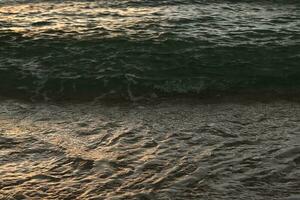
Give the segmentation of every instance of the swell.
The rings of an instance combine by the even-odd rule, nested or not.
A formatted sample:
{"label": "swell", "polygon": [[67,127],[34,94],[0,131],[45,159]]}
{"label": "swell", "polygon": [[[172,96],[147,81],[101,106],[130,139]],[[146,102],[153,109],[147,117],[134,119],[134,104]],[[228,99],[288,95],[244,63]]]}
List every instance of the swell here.
{"label": "swell", "polygon": [[283,46],[279,44],[255,45],[236,44],[231,46],[213,44],[208,41],[203,41],[192,38],[177,38],[170,35],[156,39],[134,40],[125,37],[113,38],[92,38],[78,39],[70,37],[58,38],[43,38],[39,39],[27,37],[14,33],[2,33],[0,39],[0,91],[2,95],[21,94],[28,97],[57,99],[64,98],[73,98],[84,95],[88,97],[106,96],[125,97],[129,95],[147,95],[151,94],[162,95],[182,94],[191,93],[197,94],[209,91],[225,91],[250,89],[299,88],[300,80],[299,57],[298,53],[299,47],[297,43]]}
{"label": "swell", "polygon": [[28,4],[0,5],[0,96],[18,96],[35,99],[54,99],[52,100],[104,97],[131,98],[145,96],[193,95],[223,92],[257,90],[266,91],[299,89],[300,81],[299,57],[300,43],[299,8],[297,4],[254,3],[218,3],[207,1],[130,1],[66,1],[62,2],[48,1]]}

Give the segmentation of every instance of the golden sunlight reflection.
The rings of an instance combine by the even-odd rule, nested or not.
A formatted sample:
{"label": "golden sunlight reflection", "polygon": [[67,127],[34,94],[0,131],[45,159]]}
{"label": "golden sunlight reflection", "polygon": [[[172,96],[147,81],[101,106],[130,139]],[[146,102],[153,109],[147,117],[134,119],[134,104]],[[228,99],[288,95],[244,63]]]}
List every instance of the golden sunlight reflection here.
{"label": "golden sunlight reflection", "polygon": [[0,27],[0,31],[11,31],[21,33],[28,36],[42,34],[49,34],[57,32],[61,32],[73,34],[77,34],[84,33],[89,36],[88,31],[92,31],[89,35],[98,34],[102,32],[109,31],[111,36],[115,36],[120,34],[120,32],[125,32],[133,26],[135,26],[141,22],[147,20],[151,20],[151,15],[153,18],[153,13],[159,12],[159,8],[150,8],[145,7],[141,8],[137,7],[127,8],[120,8],[102,7],[95,3],[80,3],[73,7],[71,1],[67,3],[61,3],[55,4],[43,3],[20,5],[9,5],[0,7],[0,11],[1,21],[7,22],[8,26]]}
{"label": "golden sunlight reflection", "polygon": [[[57,121],[53,121],[49,122],[43,120],[33,118],[29,120],[22,120],[22,122],[18,122],[18,126],[14,126],[17,122],[12,119],[2,120],[0,122],[4,127],[5,124],[5,131],[3,135],[8,138],[19,138],[23,140],[28,140],[28,142],[32,143],[32,148],[45,148],[46,146],[51,149],[63,149],[68,156],[73,157],[80,157],[84,159],[93,160],[116,160],[124,154],[131,152],[129,151],[136,152],[133,154],[139,154],[139,150],[134,149],[123,152],[118,148],[124,148],[121,146],[115,149],[109,145],[114,142],[114,140],[121,136],[126,135],[126,129],[130,128],[131,126],[134,127],[134,124],[129,124],[124,128],[117,129],[112,133],[105,131],[98,130],[96,135],[77,136],[79,134],[84,134],[85,132],[94,131],[89,129],[84,128],[74,131],[74,129],[61,129],[60,125]],[[112,135],[112,139],[107,141],[108,147],[96,148],[91,148],[88,146],[94,142],[92,141],[100,141],[108,135]],[[151,156],[147,156],[153,154],[153,150],[150,150],[143,152],[142,160],[147,160],[151,158]],[[43,144],[36,145],[34,143],[38,141]],[[2,151],[3,155],[8,152]],[[138,149],[138,143],[136,147]]]}

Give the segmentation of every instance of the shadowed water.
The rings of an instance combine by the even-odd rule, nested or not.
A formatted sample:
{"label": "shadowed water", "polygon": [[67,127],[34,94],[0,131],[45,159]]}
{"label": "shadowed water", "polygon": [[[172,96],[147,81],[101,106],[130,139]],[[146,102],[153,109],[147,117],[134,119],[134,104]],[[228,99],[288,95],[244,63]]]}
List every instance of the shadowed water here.
{"label": "shadowed water", "polygon": [[186,100],[184,101],[161,102],[154,105],[101,105],[76,104],[70,105],[29,104],[11,101],[2,101],[0,105],[0,199],[7,199],[146,199],[188,199],[239,200],[244,199],[267,200],[286,200],[299,199],[300,177],[300,125],[300,104],[289,102],[265,103],[227,103],[209,104]]}
{"label": "shadowed water", "polygon": [[256,89],[271,90],[281,89],[286,90],[294,89],[298,90],[300,85],[299,57],[300,15],[299,1],[193,1],[183,0],[149,1],[145,0],[107,1],[0,1],[0,90],[2,96],[22,96],[35,99],[59,99],[84,97],[88,98],[112,96],[133,98],[143,96],[200,93],[207,91],[235,91]]}

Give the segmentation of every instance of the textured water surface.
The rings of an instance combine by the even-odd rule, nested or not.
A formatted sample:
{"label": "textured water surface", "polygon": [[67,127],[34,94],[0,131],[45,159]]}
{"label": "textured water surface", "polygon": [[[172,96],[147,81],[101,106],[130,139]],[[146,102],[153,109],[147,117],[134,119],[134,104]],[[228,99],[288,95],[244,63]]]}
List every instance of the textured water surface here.
{"label": "textured water surface", "polygon": [[300,104],[288,102],[266,103],[249,103],[245,104],[231,103],[206,104],[193,101],[184,101],[162,102],[155,105],[108,105],[97,104],[93,105],[81,104],[65,105],[29,104],[11,101],[1,101],[0,109],[0,199],[7,199],[142,199],[186,199],[239,200],[243,199],[264,200],[286,200],[299,199],[300,177]]}
{"label": "textured water surface", "polygon": [[33,98],[53,99],[87,97],[103,97],[110,96],[127,97],[195,93],[210,91],[220,91],[258,89],[269,90],[280,89],[287,90],[300,88],[300,70],[299,66],[300,6],[298,1],[207,1],[169,0],[159,1],[135,0],[117,1],[5,1],[0,1],[0,91],[2,96],[23,96]]}
{"label": "textured water surface", "polygon": [[[298,1],[258,1],[138,0],[61,1],[23,0],[0,0],[0,97],[19,97],[34,100],[95,99],[94,103],[48,103],[29,103],[0,99],[0,199],[54,199],[93,199],[98,200],[105,199],[179,199],[238,200],[243,199],[266,200],[300,200],[300,103],[280,101],[265,103],[259,101],[253,102],[238,99],[213,103],[214,99],[167,99],[128,104],[121,99],[128,98],[132,100],[165,96],[189,96],[226,93],[255,90],[259,94],[272,91],[300,91],[300,5]],[[95,103],[106,97],[116,97],[119,103]]]}

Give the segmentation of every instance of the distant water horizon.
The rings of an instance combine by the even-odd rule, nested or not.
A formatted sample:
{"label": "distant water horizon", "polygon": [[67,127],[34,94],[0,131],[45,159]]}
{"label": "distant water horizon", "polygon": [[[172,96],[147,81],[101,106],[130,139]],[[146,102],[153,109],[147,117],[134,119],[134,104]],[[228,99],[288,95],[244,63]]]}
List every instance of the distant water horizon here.
{"label": "distant water horizon", "polygon": [[0,1],[0,96],[19,96],[32,99],[67,99],[109,97],[123,98],[180,95],[191,95],[248,91],[280,91],[300,90],[300,40],[300,4],[295,1],[205,1],[170,0],[158,1],[135,0],[117,1],[27,1]]}

